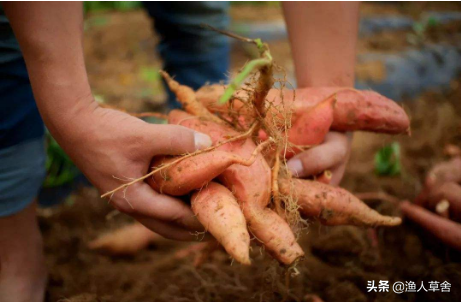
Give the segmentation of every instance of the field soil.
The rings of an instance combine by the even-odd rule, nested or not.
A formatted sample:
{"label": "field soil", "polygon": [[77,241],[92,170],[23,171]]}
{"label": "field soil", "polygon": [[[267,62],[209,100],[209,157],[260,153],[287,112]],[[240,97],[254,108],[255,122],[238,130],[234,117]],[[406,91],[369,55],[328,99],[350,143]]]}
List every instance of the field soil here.
{"label": "field soil", "polygon": [[[53,208],[39,210],[40,226],[43,233],[50,277],[46,301],[70,301],[75,302],[146,301],[309,301],[309,294],[316,294],[325,301],[461,301],[461,254],[445,246],[415,224],[405,220],[401,227],[368,229],[347,226],[325,227],[312,220],[300,236],[300,241],[307,257],[293,269],[287,270],[281,267],[255,245],[252,251],[253,266],[245,267],[232,261],[225,253],[218,251],[200,268],[194,268],[192,256],[176,261],[173,253],[191,244],[168,241],[159,242],[131,257],[113,257],[92,251],[87,248],[88,242],[103,233],[131,222],[130,218],[118,213],[91,188],[80,188],[65,203]],[[412,136],[392,136],[363,133],[355,133],[351,158],[341,186],[353,192],[385,192],[401,200],[414,198],[420,190],[424,175],[433,164],[447,159],[442,148],[447,144],[461,145],[461,78],[452,82],[449,90],[427,92],[415,99],[401,103],[411,118]],[[150,21],[141,10],[127,13],[113,12],[88,16],[86,21],[85,50],[91,84],[96,95],[106,102],[131,111],[161,110],[164,96],[160,80],[155,73],[162,65],[155,52],[156,38],[150,27]],[[387,279],[391,284],[396,281],[413,281],[419,286],[423,280],[427,289],[428,281],[446,281],[452,284],[450,293],[432,292],[405,293],[398,295],[391,292],[367,292],[367,282]],[[398,177],[380,177],[374,173],[374,157],[379,148],[396,141],[401,146],[402,172]],[[361,51],[378,49],[399,51],[402,41],[397,43],[399,33],[388,33],[389,42],[382,44],[380,35],[360,40]],[[414,15],[416,6],[374,6],[368,3],[361,8],[365,14],[381,13]],[[281,65],[290,70],[289,50],[287,41],[279,41],[271,49],[274,58],[287,58]],[[398,204],[371,199],[368,204],[382,213],[399,215]],[[248,53],[236,44],[233,54],[233,70],[237,70],[248,57]],[[232,14],[251,19],[251,8],[243,7],[240,15],[236,7]],[[277,16],[276,7],[268,7],[266,14]],[[459,34],[461,28],[455,24],[453,30]]]}

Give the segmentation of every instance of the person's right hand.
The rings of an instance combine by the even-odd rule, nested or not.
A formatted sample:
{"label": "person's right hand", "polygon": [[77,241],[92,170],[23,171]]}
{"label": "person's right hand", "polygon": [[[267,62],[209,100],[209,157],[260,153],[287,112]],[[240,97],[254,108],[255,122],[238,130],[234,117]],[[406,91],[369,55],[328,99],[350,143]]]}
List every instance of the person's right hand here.
{"label": "person's right hand", "polygon": [[[98,188],[101,193],[105,193],[114,189],[123,183],[144,176],[148,171],[152,158],[157,155],[177,155],[191,152],[211,146],[211,139],[206,135],[181,126],[173,125],[157,125],[149,124],[139,119],[118,111],[98,107],[89,114],[82,115],[71,131],[67,131],[66,135],[59,135],[59,143],[93,184]],[[110,199],[111,204],[120,211],[130,215],[155,232],[167,238],[179,240],[194,240],[193,231],[204,231],[202,227],[187,204],[175,198],[157,193],[146,182],[140,181],[123,190],[116,192]]]}
{"label": "person's right hand", "polygon": [[288,167],[294,177],[303,178],[317,175],[328,169],[332,173],[332,177],[329,183],[334,186],[338,186],[342,180],[351,151],[351,146],[352,134],[331,131],[327,134],[323,143],[298,154],[288,161]]}
{"label": "person's right hand", "polygon": [[[125,180],[139,178],[147,173],[153,156],[163,154],[181,154],[211,145],[209,137],[179,126],[167,125],[151,125],[124,113],[98,107],[92,96],[85,66],[83,51],[83,27],[82,4],[78,2],[64,2],[51,5],[45,2],[24,3],[10,2],[2,5],[10,21],[25,60],[36,103],[45,124],[53,136],[93,184],[103,193],[114,189],[122,183],[117,177]],[[117,209],[134,217],[151,229],[168,238],[185,240],[194,238],[189,231],[204,230],[188,206],[179,200],[156,193],[143,181],[129,187],[125,192],[120,191],[112,196],[111,202]]]}

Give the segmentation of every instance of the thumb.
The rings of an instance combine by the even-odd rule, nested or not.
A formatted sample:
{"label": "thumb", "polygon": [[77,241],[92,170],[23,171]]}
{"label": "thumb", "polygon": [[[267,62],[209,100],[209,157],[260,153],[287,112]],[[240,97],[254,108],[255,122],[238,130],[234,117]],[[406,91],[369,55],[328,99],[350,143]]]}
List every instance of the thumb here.
{"label": "thumb", "polygon": [[314,147],[297,155],[288,161],[288,168],[295,177],[301,178],[313,175],[317,175],[327,169],[332,169],[338,166],[346,160],[348,155],[348,138],[344,134],[333,132],[327,133],[327,135],[324,143]]}
{"label": "thumb", "polygon": [[152,155],[177,155],[194,152],[194,151],[210,147],[212,144],[211,138],[207,135],[179,125],[156,125],[151,127],[151,132],[149,137],[153,138],[152,151]]}

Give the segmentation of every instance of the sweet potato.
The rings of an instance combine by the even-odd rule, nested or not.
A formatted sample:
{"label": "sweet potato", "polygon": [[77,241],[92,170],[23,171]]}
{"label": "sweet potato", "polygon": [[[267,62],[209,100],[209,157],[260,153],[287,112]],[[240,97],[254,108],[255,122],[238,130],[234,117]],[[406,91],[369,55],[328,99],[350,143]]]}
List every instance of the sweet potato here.
{"label": "sweet potato", "polygon": [[[301,88],[296,90],[296,99],[293,103],[293,91],[287,90],[283,91],[285,107],[293,109],[293,114],[292,123],[294,123],[301,115],[312,107],[331,96],[336,95],[337,102],[334,111],[334,119],[331,129],[339,131],[354,131],[358,130],[365,131],[380,132],[394,134],[409,132],[410,123],[408,117],[403,109],[396,103],[373,91],[359,91],[351,89],[338,87],[314,87],[310,88]],[[228,104],[220,105],[217,102],[224,89],[221,85],[213,85],[199,89],[196,94],[197,99],[213,112],[227,113],[228,109]],[[276,105],[280,102],[279,91],[272,89],[266,99],[270,102],[274,102],[274,106],[270,107],[270,113],[281,107]],[[233,109],[239,109],[243,104],[237,100],[233,100]],[[245,108],[241,111],[246,114],[252,114]]]}
{"label": "sweet potato", "polygon": [[[288,224],[274,212],[267,208],[271,194],[271,174],[270,169],[262,155],[258,154],[257,158],[251,166],[233,165],[226,169],[218,178],[229,190],[231,190],[241,205],[250,230],[253,234],[267,249],[276,259],[285,264],[291,264],[304,254]],[[238,135],[239,133],[228,127],[220,125],[194,117],[182,111],[174,110],[169,114],[169,122],[172,124],[179,124],[203,133],[208,134],[211,138],[214,145],[226,140],[230,137]],[[220,146],[217,150],[227,151],[244,158],[249,157],[255,148],[255,144],[249,139],[237,141]]]}
{"label": "sweet potato", "polygon": [[[228,152],[218,150],[214,150],[187,158],[179,162],[156,173],[146,181],[154,190],[174,196],[180,196],[188,193],[195,189],[199,189],[226,170],[230,166],[234,164],[251,165],[256,157],[253,156],[247,160]],[[179,158],[179,155],[174,157],[161,157],[154,160],[151,165],[153,170],[154,169],[164,164],[167,164]]]}
{"label": "sweet potato", "polygon": [[440,163],[434,166],[429,172],[426,178],[425,185],[431,187],[435,185],[439,185],[446,182],[453,182],[457,183],[461,182],[461,156],[459,157],[455,157],[448,161]]}
{"label": "sweet potato", "polygon": [[367,226],[394,226],[401,224],[401,218],[395,217],[383,216],[374,210],[369,208],[367,205],[347,191],[343,189],[335,187],[322,183],[314,181],[299,179],[293,179],[279,178],[279,184],[280,190],[283,194],[292,196],[296,198],[302,214],[307,217],[317,217],[323,225],[344,225]]}
{"label": "sweet potato", "polygon": [[193,194],[191,201],[192,209],[195,214],[207,231],[211,233],[214,237],[224,248],[227,252],[239,262],[247,265],[251,264],[249,253],[250,237],[247,228],[246,221],[240,208],[235,198],[227,188],[217,183],[211,182],[199,191]]}
{"label": "sweet potato", "polygon": [[461,185],[453,182],[447,182],[442,184],[431,187],[430,191],[424,196],[424,200],[420,195],[419,197],[418,204],[432,210],[436,209],[437,205],[442,201],[447,201],[449,205],[448,211],[450,214],[449,216],[454,220],[461,221]]}
{"label": "sweet potato", "polygon": [[88,246],[91,249],[102,251],[112,255],[132,255],[141,250],[146,248],[152,243],[166,241],[168,240],[150,230],[138,222],[133,224],[127,225],[117,230],[110,232],[99,237],[89,243]]}
{"label": "sweet potato", "polygon": [[194,259],[193,262],[193,266],[196,268],[200,267],[210,256],[214,252],[218,250],[223,247],[215,240],[204,242],[194,243],[178,250],[173,254],[173,259],[180,260],[188,257],[192,255]]}
{"label": "sweet potato", "polygon": [[212,114],[196,99],[196,95],[192,88],[185,85],[182,85],[169,76],[169,74],[163,71],[160,71],[161,74],[171,91],[176,95],[177,99],[182,105],[182,107],[189,113],[198,116],[206,118],[219,124],[223,124],[225,123],[216,116]]}
{"label": "sweet potato", "polygon": [[405,201],[400,204],[400,208],[403,214],[408,218],[414,222],[418,224],[431,233],[443,242],[448,245],[460,251],[461,251],[461,224],[452,221],[446,218],[438,216],[423,208],[417,205],[411,203],[407,201]]}
{"label": "sweet potato", "polygon": [[416,197],[415,202],[420,205],[424,205],[428,199],[433,199],[430,195],[441,186],[445,183],[461,183],[461,157],[455,157],[451,159],[451,160],[439,163],[432,168],[428,173],[425,180],[423,189],[420,194]]}
{"label": "sweet potato", "polygon": [[[300,146],[317,145],[323,142],[327,133],[328,133],[333,122],[334,114],[334,105],[336,101],[334,97],[330,97],[303,112],[293,123],[291,128],[288,131],[289,141],[294,144]],[[292,152],[289,153],[288,158],[302,150],[295,147]]]}

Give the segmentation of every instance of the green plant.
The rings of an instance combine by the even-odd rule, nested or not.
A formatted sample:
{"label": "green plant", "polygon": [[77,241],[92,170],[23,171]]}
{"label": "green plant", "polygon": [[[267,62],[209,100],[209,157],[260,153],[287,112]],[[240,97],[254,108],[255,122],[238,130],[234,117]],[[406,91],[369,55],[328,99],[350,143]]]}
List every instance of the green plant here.
{"label": "green plant", "polygon": [[375,156],[375,171],[378,175],[385,176],[392,176],[399,175],[401,172],[400,154],[401,154],[400,150],[400,146],[398,142],[393,142],[392,144],[385,146],[378,151]]}
{"label": "green plant", "polygon": [[79,173],[79,171],[68,156],[62,149],[53,137],[47,131],[47,142],[48,140],[46,165],[47,175],[43,185],[46,188],[50,188],[57,187],[62,185],[71,183]]}
{"label": "green plant", "polygon": [[439,23],[436,18],[430,17],[429,18],[422,20],[424,21],[414,22],[412,29],[412,33],[407,34],[407,41],[411,44],[418,46],[423,45],[426,40],[426,35],[429,28],[432,28],[438,25]]}

